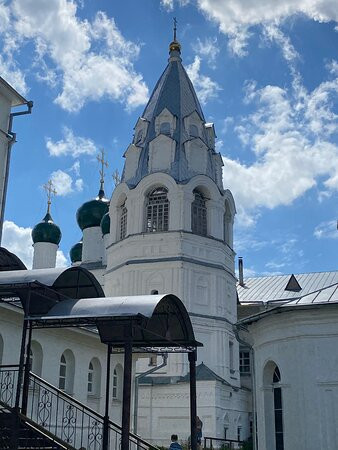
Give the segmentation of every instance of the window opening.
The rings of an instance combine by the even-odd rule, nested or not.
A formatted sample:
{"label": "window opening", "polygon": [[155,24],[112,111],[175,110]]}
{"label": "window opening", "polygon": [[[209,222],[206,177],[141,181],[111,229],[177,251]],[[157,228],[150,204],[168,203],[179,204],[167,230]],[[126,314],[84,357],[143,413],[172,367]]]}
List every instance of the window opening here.
{"label": "window opening", "polygon": [[152,355],[149,359],[149,366],[156,366],[157,364],[157,355]]}
{"label": "window opening", "polygon": [[64,355],[62,355],[60,360],[59,379],[59,389],[64,390],[66,389],[66,383],[67,367],[67,363]]}
{"label": "window opening", "polygon": [[247,351],[240,351],[239,358],[239,362],[240,374],[249,374],[250,372],[250,353]]}
{"label": "window opening", "polygon": [[88,394],[93,394],[94,390],[93,388],[94,372],[94,368],[92,362],[89,363],[88,376],[88,389],[87,387]]}
{"label": "window opening", "polygon": [[280,372],[278,367],[276,365],[273,375],[273,382],[274,386],[273,387],[274,409],[275,435],[276,450],[284,450],[283,427],[283,420],[282,397],[282,393],[281,388],[278,384],[281,380]]}
{"label": "window opening", "polygon": [[117,400],[118,398],[118,376],[117,371],[115,368],[113,374],[112,392],[112,396],[114,400]]}
{"label": "window opening", "polygon": [[170,135],[171,133],[170,127],[170,123],[168,122],[163,122],[162,124],[161,122],[160,128],[160,132],[161,134]]}
{"label": "window opening", "polygon": [[192,124],[191,124],[189,128],[189,132],[190,136],[194,137],[198,137],[199,136],[198,127],[196,125]]}
{"label": "window opening", "polygon": [[127,231],[127,209],[124,202],[124,204],[120,207],[121,214],[120,217],[120,240],[124,239],[126,237]]}
{"label": "window opening", "polygon": [[234,373],[234,345],[232,341],[229,341],[229,357],[230,373]]}
{"label": "window opening", "polygon": [[191,211],[192,217],[191,219],[192,223],[192,231],[193,233],[206,236],[207,234],[207,214],[206,201],[203,195],[198,190],[194,190],[194,200],[192,203],[192,207]]}
{"label": "window opening", "polygon": [[154,189],[149,195],[146,210],[146,232],[155,232],[168,231],[169,217],[169,202],[167,196],[167,189],[162,187]]}

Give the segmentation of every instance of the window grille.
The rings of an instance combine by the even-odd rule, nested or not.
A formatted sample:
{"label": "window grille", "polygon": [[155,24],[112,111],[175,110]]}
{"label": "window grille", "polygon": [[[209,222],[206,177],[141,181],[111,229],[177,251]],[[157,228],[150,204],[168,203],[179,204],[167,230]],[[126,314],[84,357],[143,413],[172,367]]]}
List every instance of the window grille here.
{"label": "window grille", "polygon": [[94,372],[94,368],[92,362],[89,363],[88,378],[88,389],[87,387],[88,394],[93,394],[93,386]]}
{"label": "window grille", "polygon": [[240,370],[240,374],[249,374],[250,372],[250,353],[247,351],[241,351],[239,356],[239,360],[240,366],[239,364]]}
{"label": "window grille", "polygon": [[281,388],[279,384],[281,380],[280,372],[278,367],[276,366],[275,370],[273,374],[273,391],[274,405],[275,439],[275,446],[276,450],[284,450],[283,424],[283,417],[282,396],[282,392]]}
{"label": "window grille", "polygon": [[62,355],[60,360],[59,379],[59,389],[64,390],[66,390],[66,382],[67,368],[67,364],[66,359],[64,355]]}
{"label": "window grille", "polygon": [[127,233],[127,209],[124,202],[124,204],[120,207],[120,240],[124,239],[126,237]]}
{"label": "window grille", "polygon": [[149,195],[146,210],[146,232],[155,232],[168,231],[169,217],[169,201],[167,197],[168,190],[162,187],[154,189]]}
{"label": "window grille", "polygon": [[205,236],[207,235],[207,214],[206,201],[204,197],[197,189],[193,191],[195,197],[192,203],[191,215],[192,227],[192,231],[193,233]]}
{"label": "window grille", "polygon": [[118,376],[117,371],[115,368],[113,374],[112,392],[112,396],[114,400],[117,400],[118,398]]}

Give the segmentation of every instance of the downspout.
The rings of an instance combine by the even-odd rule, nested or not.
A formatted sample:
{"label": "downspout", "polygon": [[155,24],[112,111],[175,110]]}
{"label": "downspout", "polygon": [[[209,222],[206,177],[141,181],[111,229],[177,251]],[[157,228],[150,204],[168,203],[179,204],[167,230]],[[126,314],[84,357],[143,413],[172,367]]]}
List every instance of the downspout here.
{"label": "downspout", "polygon": [[252,398],[253,420],[253,450],[257,450],[258,447],[257,442],[257,427],[256,406],[256,393],[255,384],[256,386],[255,377],[255,365],[254,350],[252,345],[240,338],[239,333],[239,328],[247,332],[248,332],[247,328],[233,324],[233,330],[235,335],[238,342],[244,346],[250,348],[250,358],[252,370],[251,379]]}
{"label": "downspout", "polygon": [[25,111],[21,111],[13,113],[10,113],[9,124],[7,134],[9,140],[8,144],[6,164],[4,185],[2,206],[0,213],[0,246],[2,240],[3,226],[6,200],[8,184],[10,164],[11,150],[13,145],[16,141],[16,134],[12,130],[13,121],[13,117],[22,115],[31,114],[33,105],[33,101],[27,101],[26,105],[28,109]]}
{"label": "downspout", "polygon": [[139,380],[145,377],[150,374],[155,372],[164,367],[167,365],[168,354],[164,353],[162,355],[161,353],[162,359],[162,363],[159,365],[142,373],[138,374],[140,375],[135,376],[135,384],[134,405],[134,434],[137,434],[137,430],[138,402]]}

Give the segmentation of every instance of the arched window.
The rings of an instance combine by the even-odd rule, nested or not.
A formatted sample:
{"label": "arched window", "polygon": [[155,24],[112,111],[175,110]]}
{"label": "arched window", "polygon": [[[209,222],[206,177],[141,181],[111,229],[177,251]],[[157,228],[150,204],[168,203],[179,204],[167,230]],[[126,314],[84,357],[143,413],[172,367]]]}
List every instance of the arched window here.
{"label": "arched window", "polygon": [[190,124],[189,129],[189,133],[191,137],[198,137],[199,135],[198,127],[196,125],[192,124]]}
{"label": "arched window", "polygon": [[160,126],[160,132],[161,134],[170,135],[171,133],[170,127],[170,123],[168,122],[162,122]]}
{"label": "arched window", "polygon": [[114,369],[113,373],[112,386],[112,396],[113,400],[121,400],[122,396],[122,382],[123,370],[121,365],[117,363],[117,365]]}
{"label": "arched window", "polygon": [[42,348],[40,344],[36,341],[32,341],[31,345],[30,356],[30,371],[39,376],[41,376],[42,372],[42,363],[43,357]]}
{"label": "arched window", "polygon": [[284,450],[283,427],[283,421],[282,398],[282,393],[281,388],[279,385],[281,378],[280,372],[278,366],[276,366],[273,375],[273,380],[272,378],[273,386],[274,408],[275,437],[276,450]]}
{"label": "arched window", "polygon": [[87,386],[87,390],[88,396],[100,396],[101,390],[101,366],[100,362],[97,358],[93,358],[90,362],[88,368]]}
{"label": "arched window", "polygon": [[73,354],[70,350],[66,350],[62,355],[60,359],[59,376],[59,389],[63,390],[70,394],[74,393],[73,392],[74,378],[75,363],[75,359]]}
{"label": "arched window", "polygon": [[191,213],[192,232],[200,235],[207,236],[207,215],[206,200],[202,193],[198,190],[196,188],[193,192],[194,196],[194,201],[192,202]]}
{"label": "arched window", "polygon": [[146,208],[146,232],[155,232],[168,231],[169,221],[169,201],[167,197],[168,192],[166,188],[162,187],[158,187],[150,192],[148,196]]}
{"label": "arched window", "polygon": [[119,232],[120,236],[120,240],[124,239],[126,237],[127,233],[127,209],[125,205],[125,203],[123,203],[120,207],[120,230]]}

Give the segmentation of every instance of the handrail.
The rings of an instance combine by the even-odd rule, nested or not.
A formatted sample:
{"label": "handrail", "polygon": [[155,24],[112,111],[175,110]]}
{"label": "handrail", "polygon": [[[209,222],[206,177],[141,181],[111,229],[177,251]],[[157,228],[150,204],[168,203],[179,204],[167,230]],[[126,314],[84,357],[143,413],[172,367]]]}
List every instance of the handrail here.
{"label": "handrail", "polygon": [[[204,439],[204,448],[205,450],[209,447],[207,447],[207,442],[209,439],[210,443],[210,448],[213,449],[213,441],[217,441],[221,442],[226,445],[229,444],[229,449],[239,449],[243,447],[244,443],[244,441],[237,440],[225,438],[219,438],[207,436],[205,436]],[[237,444],[237,445],[235,448],[234,445]]]}
{"label": "handrail", "polygon": [[18,368],[21,366],[17,364],[12,364],[10,365],[0,365],[0,370],[3,368]]}

